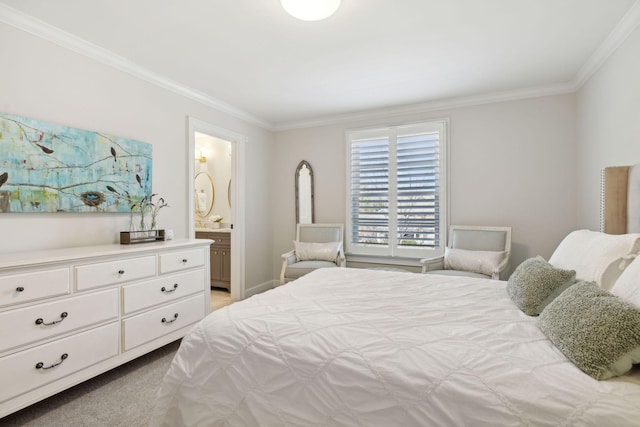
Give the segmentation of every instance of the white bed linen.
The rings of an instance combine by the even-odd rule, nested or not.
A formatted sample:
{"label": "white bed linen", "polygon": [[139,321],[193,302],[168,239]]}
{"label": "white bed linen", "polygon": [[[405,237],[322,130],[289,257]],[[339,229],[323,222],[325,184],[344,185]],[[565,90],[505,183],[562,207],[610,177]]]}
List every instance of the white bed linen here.
{"label": "white bed linen", "polygon": [[318,270],[290,283],[214,312],[194,327],[184,340],[160,388],[152,425],[174,426],[508,426],[640,426],[640,370],[636,367],[629,376],[598,382],[577,369],[538,329],[536,319],[525,315],[508,299],[504,281],[343,268]]}

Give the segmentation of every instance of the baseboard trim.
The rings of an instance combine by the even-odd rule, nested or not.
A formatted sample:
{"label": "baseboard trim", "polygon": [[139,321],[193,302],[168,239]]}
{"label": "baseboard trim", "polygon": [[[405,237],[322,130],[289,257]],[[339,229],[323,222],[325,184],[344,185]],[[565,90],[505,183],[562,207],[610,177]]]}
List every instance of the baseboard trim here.
{"label": "baseboard trim", "polygon": [[279,280],[269,280],[271,281],[264,282],[253,287],[245,290],[244,295],[245,299],[257,294],[274,288],[280,285]]}

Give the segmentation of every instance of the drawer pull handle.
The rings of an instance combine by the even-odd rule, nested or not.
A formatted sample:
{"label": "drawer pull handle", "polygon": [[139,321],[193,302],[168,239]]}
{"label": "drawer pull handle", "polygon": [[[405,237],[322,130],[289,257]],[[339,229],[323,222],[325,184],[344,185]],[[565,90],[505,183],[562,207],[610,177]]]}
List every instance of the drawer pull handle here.
{"label": "drawer pull handle", "polygon": [[172,323],[176,321],[178,317],[178,313],[175,313],[174,316],[175,317],[171,320],[167,320],[167,319],[163,317],[161,321],[163,323],[168,324]]}
{"label": "drawer pull handle", "polygon": [[20,286],[16,288],[16,292],[22,292],[26,289],[24,287]]}
{"label": "drawer pull handle", "polygon": [[118,273],[120,275],[122,275],[126,272],[123,270],[119,270]]}
{"label": "drawer pull handle", "polygon": [[186,258],[184,259],[182,259],[182,263],[187,263],[188,261]]}
{"label": "drawer pull handle", "polygon": [[60,314],[60,318],[59,320],[55,320],[49,323],[45,323],[43,319],[42,318],[38,318],[35,322],[36,325],[46,325],[44,326],[54,325],[63,321],[68,315],[68,313],[67,312],[63,312]]}
{"label": "drawer pull handle", "polygon": [[176,291],[177,287],[178,289],[178,285],[179,284],[175,283],[172,289],[165,289],[167,288],[163,286],[161,289],[162,292],[166,293],[170,293]]}
{"label": "drawer pull handle", "polygon": [[45,370],[53,368],[60,365],[61,364],[68,358],[68,355],[69,354],[65,353],[61,355],[60,361],[51,365],[47,367],[45,367],[43,362],[38,362],[35,367],[37,369],[41,369]]}

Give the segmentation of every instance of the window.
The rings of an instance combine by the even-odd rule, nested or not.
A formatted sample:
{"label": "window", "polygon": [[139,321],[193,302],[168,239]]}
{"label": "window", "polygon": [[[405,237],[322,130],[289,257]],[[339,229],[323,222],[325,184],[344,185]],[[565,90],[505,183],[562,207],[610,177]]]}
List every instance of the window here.
{"label": "window", "polygon": [[346,251],[351,254],[415,258],[438,254],[443,251],[446,226],[446,120],[373,129],[355,130],[347,133],[348,156],[347,189],[347,228]]}

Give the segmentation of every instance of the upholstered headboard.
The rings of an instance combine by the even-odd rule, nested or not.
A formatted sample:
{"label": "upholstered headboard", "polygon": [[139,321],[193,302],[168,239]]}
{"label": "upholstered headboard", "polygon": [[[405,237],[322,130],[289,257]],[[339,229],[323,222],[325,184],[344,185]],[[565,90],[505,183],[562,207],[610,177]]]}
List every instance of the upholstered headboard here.
{"label": "upholstered headboard", "polygon": [[623,166],[607,167],[602,170],[601,187],[601,231],[610,234],[640,233],[640,163],[632,166]]}

